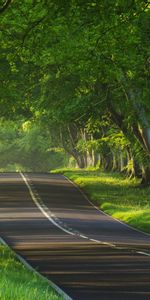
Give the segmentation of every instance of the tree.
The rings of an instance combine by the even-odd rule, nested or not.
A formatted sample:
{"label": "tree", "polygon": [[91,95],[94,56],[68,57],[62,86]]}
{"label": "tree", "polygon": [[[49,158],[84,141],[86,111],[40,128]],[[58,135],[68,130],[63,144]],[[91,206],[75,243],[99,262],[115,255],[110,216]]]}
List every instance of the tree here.
{"label": "tree", "polygon": [[12,113],[26,115],[27,118],[41,118],[47,122],[58,127],[57,133],[58,145],[63,145],[68,152],[75,157],[79,165],[85,167],[93,150],[91,145],[99,145],[99,150],[105,157],[105,161],[109,161],[109,168],[114,168],[113,164],[115,149],[114,135],[110,134],[107,127],[97,128],[100,136],[99,141],[88,134],[87,127],[91,118],[101,122],[107,114],[111,128],[116,130],[115,136],[116,142],[120,134],[120,141],[127,141],[126,149],[120,147],[120,151],[125,160],[132,160],[133,170],[129,175],[139,173],[142,168],[143,183],[150,184],[150,167],[149,163],[150,149],[150,137],[149,83],[149,2],[144,0],[126,1],[122,0],[104,1],[44,1],[33,1],[25,0],[23,3],[19,0],[17,4],[13,2],[2,16],[2,43],[3,65],[7,65],[7,75],[4,74],[4,84],[2,108],[3,116],[7,115],[7,106],[10,118]]}

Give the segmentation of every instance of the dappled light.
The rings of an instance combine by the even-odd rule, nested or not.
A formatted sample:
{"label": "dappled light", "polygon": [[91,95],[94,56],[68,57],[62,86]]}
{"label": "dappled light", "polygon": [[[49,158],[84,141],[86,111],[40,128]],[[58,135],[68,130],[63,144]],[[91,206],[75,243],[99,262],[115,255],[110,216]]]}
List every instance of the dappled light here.
{"label": "dappled light", "polygon": [[[0,275],[4,276],[0,282],[0,300],[60,300],[64,298],[70,300],[150,300],[150,145],[150,93],[149,70],[150,62],[149,53],[150,37],[149,33],[150,5],[149,0],[49,0],[1,0],[0,8],[1,26],[1,51],[0,146],[0,250],[3,254],[2,259],[0,254]],[[5,245],[3,239],[18,253],[26,259],[33,267],[50,280],[49,285],[39,281],[36,272],[25,274],[17,259]]]}
{"label": "dappled light", "polygon": [[46,1],[9,1],[3,1],[0,12],[2,25],[1,48],[2,55],[1,64],[2,81],[0,107],[0,171],[22,171],[47,172],[55,168],[74,167],[96,169],[100,168],[105,171],[119,171],[129,178],[138,178],[143,187],[150,185],[150,128],[149,95],[149,22],[150,5],[148,0],[125,1],[121,0],[117,1],[112,0],[108,5],[107,1]]}
{"label": "dappled light", "polygon": [[[96,300],[101,296],[107,296],[116,297],[120,294],[132,300],[132,290],[136,290],[137,296],[142,295],[143,298],[147,290],[149,292],[149,273],[147,273],[149,262],[149,256],[141,254],[149,252],[149,238],[145,235],[125,226],[102,212],[103,211],[96,210],[77,188],[62,175],[46,174],[23,173],[29,185],[28,187],[23,180],[20,174],[5,173],[0,175],[2,179],[0,183],[1,196],[0,201],[0,234],[11,247],[44,276],[53,281],[65,290],[71,296],[78,298],[78,295],[87,299],[93,295]],[[42,208],[42,212],[34,201],[33,194],[38,202]],[[28,191],[30,186],[33,195]],[[22,284],[24,284],[24,278],[21,274],[22,278]],[[7,281],[9,284],[9,275],[8,274]],[[11,179],[14,174],[13,183]],[[46,217],[44,214],[45,210],[47,213]]]}
{"label": "dappled light", "polygon": [[128,178],[125,178],[117,173],[104,173],[100,171],[82,171],[76,170],[76,172],[70,170],[64,170],[64,174],[67,176],[82,188],[83,188],[96,205],[107,213],[135,227],[150,233],[150,188],[148,187],[144,189],[139,189],[139,183],[138,179],[129,180]]}

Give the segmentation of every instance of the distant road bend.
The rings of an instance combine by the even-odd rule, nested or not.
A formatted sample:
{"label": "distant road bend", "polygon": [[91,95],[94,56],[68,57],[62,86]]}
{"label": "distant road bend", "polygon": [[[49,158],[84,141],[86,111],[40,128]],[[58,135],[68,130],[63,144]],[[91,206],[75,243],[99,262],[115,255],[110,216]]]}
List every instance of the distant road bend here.
{"label": "distant road bend", "polygon": [[73,300],[111,300],[150,299],[150,235],[139,232],[117,221],[98,210],[92,205],[74,185],[61,175],[48,174],[20,173],[0,173],[0,236],[19,254],[25,259],[42,274],[51,280],[65,291]]}

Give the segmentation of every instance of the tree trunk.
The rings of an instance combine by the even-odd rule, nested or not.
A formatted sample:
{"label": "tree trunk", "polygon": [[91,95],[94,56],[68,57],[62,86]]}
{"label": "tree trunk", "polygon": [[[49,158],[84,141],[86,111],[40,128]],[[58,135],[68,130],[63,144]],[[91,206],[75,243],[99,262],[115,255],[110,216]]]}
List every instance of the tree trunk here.
{"label": "tree trunk", "polygon": [[125,162],[122,151],[120,153],[120,171],[123,172],[124,172],[125,164]]}
{"label": "tree trunk", "polygon": [[76,155],[76,158],[74,155],[75,160],[76,159],[78,166],[78,167],[82,169],[86,167],[85,164],[85,160],[83,156],[81,155]]}
{"label": "tree trunk", "polygon": [[93,166],[96,167],[99,163],[100,165],[100,156],[97,152],[93,150]]}
{"label": "tree trunk", "polygon": [[144,166],[143,164],[142,169],[142,179],[141,184],[145,186],[150,186],[150,167]]}
{"label": "tree trunk", "polygon": [[150,128],[141,128],[140,130],[142,138],[143,138],[143,140],[145,147],[150,154]]}
{"label": "tree trunk", "polygon": [[112,167],[112,171],[117,171],[118,169],[118,160],[115,152],[113,152],[113,158]]}
{"label": "tree trunk", "polygon": [[[73,156],[76,161],[79,168],[84,168],[86,165],[86,159],[84,156],[84,154],[80,153],[76,148],[77,143],[79,138],[79,134],[77,128],[72,124],[73,125],[69,125],[66,129],[65,127],[66,131],[65,133],[64,130],[65,129],[60,128],[60,137],[62,145],[65,150],[69,155]],[[66,135],[67,133],[67,137]]]}

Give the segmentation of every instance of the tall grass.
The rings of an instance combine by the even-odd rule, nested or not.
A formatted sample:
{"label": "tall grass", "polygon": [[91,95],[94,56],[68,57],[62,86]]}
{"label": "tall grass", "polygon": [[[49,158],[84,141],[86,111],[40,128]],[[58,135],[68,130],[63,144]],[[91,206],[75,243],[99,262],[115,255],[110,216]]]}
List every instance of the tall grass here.
{"label": "tall grass", "polygon": [[50,286],[46,280],[42,279],[35,273],[29,270],[23,265],[18,261],[14,253],[7,247],[3,245],[0,245],[0,299],[3,300],[62,300],[63,298],[56,294],[56,293]]}
{"label": "tall grass", "polygon": [[112,216],[129,224],[134,227],[144,231],[150,233],[150,187],[145,188],[141,188],[140,184],[138,179],[134,179],[130,180],[117,173],[109,173],[101,172],[98,170],[82,170],[74,169],[70,170],[64,169],[63,169],[53,171],[57,174],[57,172],[62,173],[73,181],[82,188],[83,188],[93,202],[95,202],[99,207],[101,209]]}

